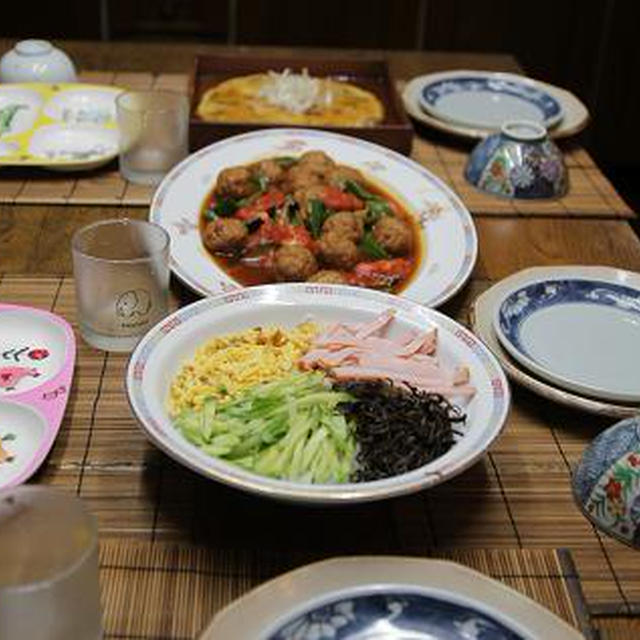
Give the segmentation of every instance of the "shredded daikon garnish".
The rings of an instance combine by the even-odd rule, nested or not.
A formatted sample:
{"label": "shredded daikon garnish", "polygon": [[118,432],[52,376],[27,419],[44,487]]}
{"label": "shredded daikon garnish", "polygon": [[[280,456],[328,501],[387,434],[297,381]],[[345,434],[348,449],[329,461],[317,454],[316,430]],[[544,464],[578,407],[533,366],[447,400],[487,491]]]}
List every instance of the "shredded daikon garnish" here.
{"label": "shredded daikon garnish", "polygon": [[269,71],[267,79],[259,90],[259,96],[265,99],[269,104],[283,108],[293,113],[302,114],[315,107],[331,105],[332,97],[331,91],[318,79],[309,76],[308,69],[304,68],[301,74],[294,73],[288,68],[281,73]]}

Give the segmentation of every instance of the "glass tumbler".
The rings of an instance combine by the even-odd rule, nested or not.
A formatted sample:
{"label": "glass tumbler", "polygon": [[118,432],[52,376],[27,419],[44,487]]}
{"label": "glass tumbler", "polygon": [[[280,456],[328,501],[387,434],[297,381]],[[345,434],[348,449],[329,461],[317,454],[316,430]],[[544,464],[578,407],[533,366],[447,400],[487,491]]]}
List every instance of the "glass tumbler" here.
{"label": "glass tumbler", "polygon": [[146,332],[167,314],[169,278],[169,235],[162,227],[149,222],[127,219],[113,219],[94,223],[77,231],[72,240],[73,267],[76,290],[77,317],[81,335],[91,346],[108,351],[130,352]]}
{"label": "glass tumbler", "polygon": [[73,495],[48,488],[28,485],[0,491],[0,547],[2,554],[0,565],[0,639],[56,640],[82,639],[97,640],[102,637],[102,628],[98,566],[98,540],[95,520],[85,509],[82,501]]}
{"label": "glass tumbler", "polygon": [[122,176],[129,181],[140,184],[157,185],[171,168],[188,154],[188,125],[189,103],[185,95],[168,91],[132,91],[120,94],[116,99],[117,117],[120,139],[120,150],[119,165]]}

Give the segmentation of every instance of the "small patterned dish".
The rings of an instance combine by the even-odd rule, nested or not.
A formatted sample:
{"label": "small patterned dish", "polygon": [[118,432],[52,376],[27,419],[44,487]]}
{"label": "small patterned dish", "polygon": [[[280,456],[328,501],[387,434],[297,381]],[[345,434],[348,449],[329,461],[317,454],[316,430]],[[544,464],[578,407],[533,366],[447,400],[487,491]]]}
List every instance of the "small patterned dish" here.
{"label": "small patterned dish", "polygon": [[559,122],[563,116],[561,103],[540,85],[527,78],[514,75],[487,74],[483,72],[470,72],[466,75],[435,80],[425,85],[422,89],[420,97],[420,105],[425,111],[438,118],[463,125],[498,130],[503,122],[518,119],[532,120],[550,128]]}
{"label": "small patterned dish", "polygon": [[640,290],[632,286],[582,278],[553,278],[520,286],[507,293],[495,311],[494,330],[502,346],[519,362],[531,371],[554,384],[579,393],[616,402],[640,403],[640,380],[637,373],[640,359]]}
{"label": "small patterned dish", "polygon": [[[428,74],[415,77],[408,82],[402,92],[402,100],[406,111],[415,121],[448,134],[469,139],[481,139],[494,132],[494,130],[458,124],[438,118],[424,111],[420,105],[420,97],[424,87],[438,80],[467,76],[469,71],[463,70]],[[588,125],[590,117],[589,112],[584,104],[576,95],[562,88],[535,80],[527,79],[531,82],[540,87],[555,98],[562,105],[563,117],[559,123],[549,130],[549,136],[554,139],[573,136],[580,132]],[[514,75],[488,72],[488,75],[507,76]]]}
{"label": "small patterned dish", "polygon": [[510,292],[519,287],[525,287],[534,282],[557,279],[574,279],[578,278],[636,287],[640,289],[640,274],[609,267],[580,265],[567,265],[550,267],[534,267],[517,272],[495,284],[477,297],[472,306],[470,316],[473,331],[486,345],[496,357],[511,380],[548,400],[577,410],[620,419],[640,414],[640,404],[615,403],[585,396],[564,389],[536,376],[512,357],[499,341],[494,329],[494,322],[496,310]]}
{"label": "small patterned dish", "polygon": [[0,85],[0,165],[27,166],[41,166],[56,170],[88,170],[106,163],[117,156],[119,147],[115,105],[115,99],[122,90],[116,87],[67,83],[54,84],[36,83]]}
{"label": "small patterned dish", "polygon": [[573,487],[576,500],[586,517],[606,533],[629,545],[640,549],[640,415],[617,423],[600,434],[585,451],[573,475]]}
{"label": "small patterned dish", "polygon": [[478,144],[471,153],[465,171],[465,177],[472,184],[481,190],[499,196],[528,199],[561,197],[566,193],[568,185],[567,172],[561,152],[555,144],[548,138],[545,128],[538,123],[525,121],[505,122],[500,132],[489,136]]}
{"label": "small patterned dish", "polygon": [[354,640],[358,639],[413,640],[520,640],[536,638],[578,640],[584,636],[549,611],[501,583],[456,563],[429,559],[375,556],[337,558],[315,563],[285,574],[253,590],[218,613],[199,639],[242,638],[248,640]]}
{"label": "small patterned dish", "polygon": [[72,328],[64,319],[46,311],[17,305],[0,304],[0,489],[16,486],[27,480],[40,466],[52,447],[60,427],[70,392],[75,361],[76,344]]}

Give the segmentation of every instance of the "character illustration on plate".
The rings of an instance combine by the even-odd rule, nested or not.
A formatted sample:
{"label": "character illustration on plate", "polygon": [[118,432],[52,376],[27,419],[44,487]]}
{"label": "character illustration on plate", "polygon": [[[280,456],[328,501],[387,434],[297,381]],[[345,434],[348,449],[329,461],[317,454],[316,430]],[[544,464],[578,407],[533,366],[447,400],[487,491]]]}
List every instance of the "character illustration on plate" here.
{"label": "character illustration on plate", "polygon": [[40,347],[32,348],[26,346],[24,347],[16,347],[4,350],[0,355],[0,390],[9,391],[14,391],[22,379],[31,377],[36,378],[41,375],[37,367],[32,365],[49,357],[49,350]]}
{"label": "character illustration on plate", "polygon": [[11,433],[7,433],[4,435],[0,436],[0,465],[7,463],[11,463],[14,459],[14,455],[4,447],[4,442],[9,442],[15,440],[15,434]]}
{"label": "character illustration on plate", "polygon": [[14,118],[17,112],[22,109],[26,109],[28,105],[18,104],[9,104],[0,109],[0,135],[11,132],[11,126]]}

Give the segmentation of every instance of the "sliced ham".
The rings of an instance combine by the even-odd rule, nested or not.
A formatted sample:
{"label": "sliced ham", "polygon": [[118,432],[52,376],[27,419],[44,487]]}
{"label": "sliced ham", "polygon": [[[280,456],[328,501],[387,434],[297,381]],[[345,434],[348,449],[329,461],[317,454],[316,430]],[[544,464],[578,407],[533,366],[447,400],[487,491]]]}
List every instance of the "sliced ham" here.
{"label": "sliced ham", "polygon": [[437,357],[437,327],[425,331],[409,330],[399,337],[391,338],[384,335],[395,315],[393,309],[382,313],[369,323],[338,323],[330,326],[314,340],[314,346],[298,361],[302,369],[325,369],[332,378],[340,381],[357,380],[389,380],[398,385],[406,384],[425,391],[451,397],[472,397],[476,390],[470,383],[470,370],[464,365],[448,370],[442,367]]}
{"label": "sliced ham", "polygon": [[365,338],[378,332],[389,324],[394,317],[396,313],[390,309],[384,312],[383,312],[374,320],[370,323],[364,325],[358,329],[355,335],[356,338],[361,339]]}
{"label": "sliced ham", "polygon": [[437,344],[437,328],[433,328],[422,334],[417,336],[403,347],[398,354],[401,357],[408,357],[419,352],[427,354],[431,354],[435,352]]}

